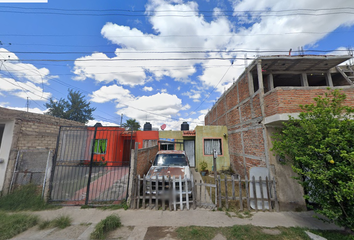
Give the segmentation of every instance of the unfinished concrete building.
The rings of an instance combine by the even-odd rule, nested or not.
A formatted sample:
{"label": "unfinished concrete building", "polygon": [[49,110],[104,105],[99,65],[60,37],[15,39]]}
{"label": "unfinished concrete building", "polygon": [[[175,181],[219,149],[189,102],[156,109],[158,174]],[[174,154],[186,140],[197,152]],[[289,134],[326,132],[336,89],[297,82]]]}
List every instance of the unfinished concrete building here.
{"label": "unfinished concrete building", "polygon": [[354,106],[354,75],[353,68],[349,65],[338,66],[353,56],[263,56],[256,59],[249,65],[238,79],[218,100],[205,117],[205,125],[226,125],[228,130],[228,138],[231,167],[241,176],[249,175],[249,168],[254,167],[266,167],[271,177],[275,177],[277,181],[278,199],[282,210],[291,210],[305,208],[305,202],[303,198],[303,190],[299,184],[291,178],[294,174],[289,165],[283,165],[279,163],[279,159],[270,150],[272,146],[271,136],[282,121],[288,121],[289,115],[297,116],[301,110],[299,105],[314,103],[313,98],[326,92],[328,87],[342,89],[347,96],[346,104]]}

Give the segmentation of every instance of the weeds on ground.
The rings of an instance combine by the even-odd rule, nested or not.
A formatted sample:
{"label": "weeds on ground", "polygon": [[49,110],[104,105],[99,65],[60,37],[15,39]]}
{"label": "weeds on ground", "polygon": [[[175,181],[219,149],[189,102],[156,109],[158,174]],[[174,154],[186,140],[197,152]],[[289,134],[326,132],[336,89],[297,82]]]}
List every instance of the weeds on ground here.
{"label": "weeds on ground", "polygon": [[39,191],[37,186],[32,184],[22,186],[15,190],[11,193],[0,198],[0,210],[5,211],[23,211],[28,210],[33,211],[37,211],[49,209],[56,209],[60,207],[54,206],[46,203],[42,198]]}
{"label": "weeds on ground", "polygon": [[9,239],[15,236],[31,227],[36,225],[38,222],[38,216],[17,213],[15,214],[9,214],[2,212],[0,212],[0,240]]}
{"label": "weeds on ground", "polygon": [[39,224],[39,229],[43,229],[55,227],[62,229],[63,229],[71,225],[72,221],[72,219],[68,216],[60,216],[50,221],[48,220],[44,221]]}
{"label": "weeds on ground", "polygon": [[96,226],[94,231],[91,233],[90,238],[93,239],[105,239],[108,232],[114,230],[122,226],[120,219],[118,215],[116,215],[112,214],[99,222]]}
{"label": "weeds on ground", "polygon": [[[287,228],[283,227],[271,228],[265,228],[256,226],[248,225],[241,226],[237,225],[231,227],[221,227],[217,228],[209,227],[201,227],[195,226],[185,227],[181,227],[177,229],[178,238],[184,240],[194,239],[197,240],[209,240],[214,238],[217,234],[221,234],[228,239],[247,240],[282,240],[286,239],[297,240],[308,240],[309,238],[304,231],[309,229],[301,228],[293,228],[295,227]],[[330,240],[354,240],[353,236],[346,234],[342,231],[331,231],[309,230],[314,233],[322,236]],[[276,231],[276,233],[267,233],[265,229],[272,231]]]}
{"label": "weeds on ground", "polygon": [[130,208],[129,207],[126,201],[122,201],[122,202],[118,204],[114,204],[103,206],[95,206],[85,205],[81,206],[81,209],[96,208],[103,210],[115,210],[122,209],[126,210]]}

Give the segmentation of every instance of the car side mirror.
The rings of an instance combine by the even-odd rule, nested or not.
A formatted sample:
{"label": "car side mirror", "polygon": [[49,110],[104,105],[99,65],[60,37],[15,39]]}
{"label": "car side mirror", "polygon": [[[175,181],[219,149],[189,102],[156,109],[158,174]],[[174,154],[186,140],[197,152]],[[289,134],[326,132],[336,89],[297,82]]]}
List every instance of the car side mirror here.
{"label": "car side mirror", "polygon": [[149,163],[152,164],[152,160],[149,160]]}

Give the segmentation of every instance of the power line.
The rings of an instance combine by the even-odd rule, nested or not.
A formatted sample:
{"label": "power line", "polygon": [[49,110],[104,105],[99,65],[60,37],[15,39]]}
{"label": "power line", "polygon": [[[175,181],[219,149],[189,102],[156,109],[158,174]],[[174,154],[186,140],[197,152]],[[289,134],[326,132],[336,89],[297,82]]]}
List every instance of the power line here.
{"label": "power line", "polygon": [[[31,9],[26,9],[26,11],[6,10],[0,10],[0,12],[8,13],[23,14],[33,14],[52,15],[75,16],[88,16],[92,17],[97,16],[111,16],[134,17],[195,17],[204,12],[202,11],[195,12],[197,11],[184,12],[172,11],[167,14],[160,14],[164,12],[153,11],[149,12],[138,12],[134,11],[119,13],[121,12],[109,13],[86,13],[74,12],[74,13],[67,11],[63,12],[47,11],[49,10],[41,11],[31,11]],[[302,12],[292,10],[275,11],[259,11],[257,12],[253,11],[219,12],[218,16],[223,16],[239,18],[249,18],[248,14],[249,15],[256,15],[259,17],[272,17],[295,16],[319,16],[328,15],[347,14],[352,15],[354,12],[350,12],[353,8],[349,7],[347,8],[335,9],[335,12],[329,12],[334,9],[318,10],[322,12],[306,11]],[[214,17],[213,13],[209,15],[203,13],[202,17]],[[186,13],[189,15],[176,14],[178,13]],[[240,15],[235,15],[236,12]],[[324,11],[330,11],[328,12],[323,12]]]}
{"label": "power line", "polygon": [[[121,51],[118,53],[137,54],[177,54],[181,53],[186,54],[195,54],[218,53],[287,53],[290,51],[288,50],[245,50],[239,49],[241,50],[212,50],[196,51],[198,50],[192,51],[137,51]],[[92,54],[92,51],[69,51],[65,52],[61,51],[11,51],[12,53],[21,54]],[[304,51],[296,50],[292,51],[293,53],[314,52],[318,53],[319,52],[331,52],[333,51],[346,52],[349,50],[340,49],[342,50],[331,49],[333,50],[313,50],[310,49],[306,50],[302,50]],[[107,54],[111,54],[117,52],[115,51],[101,51],[101,53]],[[8,51],[0,51],[0,53],[8,53]]]}

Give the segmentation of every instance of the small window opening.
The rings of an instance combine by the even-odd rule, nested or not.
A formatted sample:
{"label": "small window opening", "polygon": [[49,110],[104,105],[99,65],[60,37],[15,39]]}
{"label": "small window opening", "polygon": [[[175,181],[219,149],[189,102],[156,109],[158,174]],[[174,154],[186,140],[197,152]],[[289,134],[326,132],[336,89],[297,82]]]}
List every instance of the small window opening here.
{"label": "small window opening", "polygon": [[302,86],[301,81],[300,75],[290,74],[276,74],[274,75],[273,76],[274,88],[278,87],[287,86]]}
{"label": "small window opening", "polygon": [[307,74],[307,77],[309,86],[327,86],[327,83],[326,78],[324,74]]}
{"label": "small window opening", "polygon": [[340,73],[336,73],[331,75],[332,77],[332,81],[334,86],[346,86],[350,85],[346,79],[344,79],[344,78]]}

